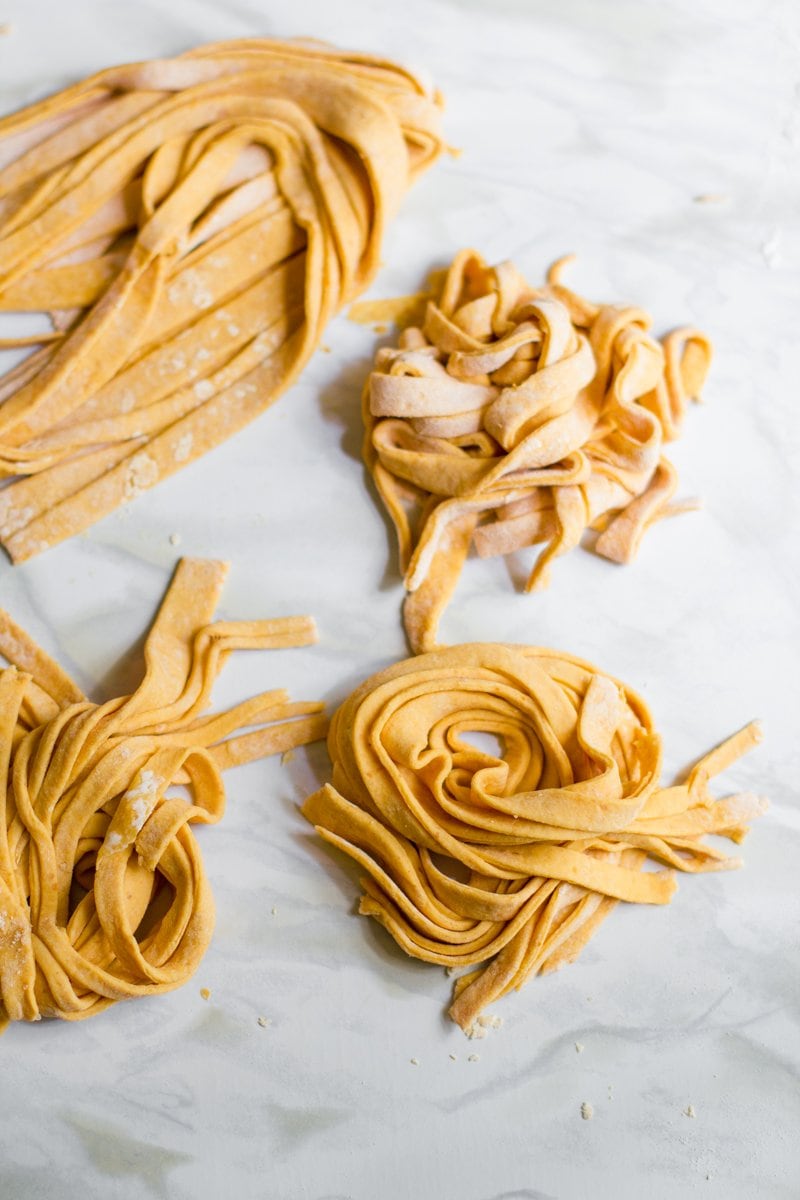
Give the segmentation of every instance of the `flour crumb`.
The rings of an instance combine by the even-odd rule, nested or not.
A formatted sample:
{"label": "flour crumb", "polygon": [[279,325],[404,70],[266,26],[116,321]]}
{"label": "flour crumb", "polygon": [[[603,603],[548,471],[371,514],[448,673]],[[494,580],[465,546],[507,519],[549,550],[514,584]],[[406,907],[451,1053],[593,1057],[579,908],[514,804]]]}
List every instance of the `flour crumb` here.
{"label": "flour crumb", "polygon": [[286,765],[291,763],[295,759],[295,754],[293,749],[288,749],[282,753],[281,758],[281,765]]}
{"label": "flour crumb", "polygon": [[473,1063],[479,1061],[479,1056],[476,1054],[470,1054],[467,1061]]}
{"label": "flour crumb", "polygon": [[416,1057],[412,1057],[410,1060],[410,1064],[416,1066],[420,1066],[419,1061]]}
{"label": "flour crumb", "polygon": [[730,197],[723,193],[702,193],[694,197],[694,203],[701,204],[724,204],[728,202]]}
{"label": "flour crumb", "polygon": [[278,910],[276,906],[272,906],[271,911],[271,915],[274,917],[278,915]]}
{"label": "flour crumb", "polygon": [[696,1117],[696,1111],[693,1105],[689,1104],[686,1109],[683,1110],[683,1115],[687,1117],[692,1119]]}
{"label": "flour crumb", "polygon": [[210,989],[206,987],[200,988],[200,995],[203,1000],[206,1001],[210,1000],[211,993]]}
{"label": "flour crumb", "polygon": [[196,398],[201,401],[209,399],[214,393],[214,385],[209,379],[203,379],[196,382],[193,386],[193,391]]}
{"label": "flour crumb", "polygon": [[182,540],[181,536],[178,532],[174,532],[169,535],[169,544],[175,547],[180,545]]}
{"label": "flour crumb", "polygon": [[264,1028],[268,1028],[272,1026],[272,1020],[265,1016],[259,1016],[257,1019],[257,1023],[259,1027]]}
{"label": "flour crumb", "polygon": [[11,34],[13,29],[12,25],[9,23],[0,23],[0,36],[7,36]]}
{"label": "flour crumb", "polygon": [[594,1110],[592,1105],[585,1100],[581,1105],[580,1111],[582,1119],[586,1121],[591,1120],[594,1115]]}
{"label": "flour crumb", "polygon": [[123,486],[123,492],[125,500],[133,500],[158,481],[159,471],[157,462],[144,451],[134,454],[129,461]]}
{"label": "flour crumb", "polygon": [[170,304],[179,305],[186,299],[197,309],[202,310],[212,306],[214,299],[213,294],[205,284],[200,274],[195,269],[184,271],[180,279],[169,287],[167,295]]}
{"label": "flour crumb", "polygon": [[135,834],[139,832],[155,806],[159,789],[163,786],[164,780],[152,771],[145,769],[140,772],[140,782],[126,791],[123,798],[127,802],[132,818],[131,841]]}
{"label": "flour crumb", "polygon": [[320,349],[326,354],[330,354],[331,350],[330,346],[326,345],[321,345]]}
{"label": "flour crumb", "polygon": [[582,1053],[585,1047],[583,1043],[576,1041],[574,1044],[575,1050],[578,1054]]}
{"label": "flour crumb", "polygon": [[[193,445],[193,432],[187,432],[180,437],[176,443],[173,455],[175,462],[185,462],[190,456]],[[195,394],[203,381],[195,385]]]}
{"label": "flour crumb", "polygon": [[478,1024],[481,1028],[488,1029],[498,1029],[502,1028],[503,1022],[503,1018],[498,1016],[483,1014],[478,1017]]}
{"label": "flour crumb", "polygon": [[484,1039],[487,1035],[487,1029],[476,1023],[474,1023],[465,1030],[467,1037],[471,1040],[477,1040]]}
{"label": "flour crumb", "polygon": [[451,1053],[449,1055],[449,1059],[454,1062],[457,1061],[457,1057],[455,1054]]}

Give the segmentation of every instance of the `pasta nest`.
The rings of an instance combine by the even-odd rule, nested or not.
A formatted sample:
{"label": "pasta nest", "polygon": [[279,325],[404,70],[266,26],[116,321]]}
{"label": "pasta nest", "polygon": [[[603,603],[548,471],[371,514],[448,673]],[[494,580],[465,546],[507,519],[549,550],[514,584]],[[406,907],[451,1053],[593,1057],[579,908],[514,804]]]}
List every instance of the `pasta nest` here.
{"label": "pasta nest", "polygon": [[[649,332],[651,318],[642,308],[589,302],[559,282],[564,259],[552,267],[545,287],[532,288],[509,261],[490,268],[473,250],[459,252],[447,272],[436,274],[417,314],[421,320],[402,331],[397,347],[381,347],[363,393],[364,458],[396,528],[407,593],[403,616],[411,648],[417,652],[434,649],[439,621],[471,547],[481,556],[493,556],[544,542],[525,589],[545,588],[553,560],[578,545],[587,528],[596,531],[595,552],[620,563],[632,560],[646,529],[655,521],[694,505],[671,503],[678,482],[675,469],[663,453],[663,444],[677,436],[689,397],[698,397],[711,359],[708,339],[696,329],[682,328],[657,341]],[[368,302],[359,308],[378,312],[382,305]],[[414,309],[399,303],[407,320]]]}
{"label": "pasta nest", "polygon": [[46,313],[53,330],[0,341],[0,346],[38,345],[37,349],[0,379],[0,482],[0,542],[18,563],[88,526],[228,438],[263,411],[297,378],[337,309],[366,286],[379,266],[382,236],[412,180],[441,154],[441,100],[399,65],[317,43],[243,39],[201,47],[176,58],[111,67],[0,121],[0,311]]}
{"label": "pasta nest", "polygon": [[214,679],[232,650],[307,645],[316,638],[309,618],[209,623],[226,570],[222,563],[183,559],[146,642],[144,681],[131,695],[96,704],[85,699],[78,686],[0,610],[0,654],[16,665],[0,671],[0,1023],[51,1016],[72,1020],[92,1016],[116,1001],[167,991],[183,984],[199,966],[213,932],[214,901],[191,824],[218,822],[225,808],[223,769],[321,738],[327,726],[320,703],[290,703],[282,689],[263,693],[222,713],[204,716]]}
{"label": "pasta nest", "polygon": [[[459,980],[450,1014],[468,1030],[485,1006],[538,971],[550,971],[574,958],[618,901],[667,904],[676,888],[673,869],[688,872],[726,869],[740,864],[703,840],[711,832],[741,841],[749,819],[763,811],[764,801],[747,793],[716,801],[707,782],[760,739],[754,722],[699,761],[681,786],[660,787],[661,742],[644,701],[628,687],[579,659],[550,650],[508,645],[474,644],[442,649],[393,665],[359,686],[334,714],[327,743],[333,764],[332,781],[306,800],[303,811],[324,839],[354,859],[365,872],[360,911],[377,919],[410,956],[451,967],[492,963]],[[488,734],[500,743],[497,750],[476,747],[469,737]],[[654,859],[668,869],[643,871]]]}

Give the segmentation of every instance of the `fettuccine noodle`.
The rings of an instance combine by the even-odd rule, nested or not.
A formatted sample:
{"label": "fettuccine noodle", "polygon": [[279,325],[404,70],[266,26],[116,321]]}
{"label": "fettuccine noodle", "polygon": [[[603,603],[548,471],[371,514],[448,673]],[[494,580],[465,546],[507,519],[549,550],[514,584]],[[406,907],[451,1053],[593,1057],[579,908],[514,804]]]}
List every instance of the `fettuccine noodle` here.
{"label": "fettuccine noodle", "polygon": [[175,989],[197,969],[213,933],[213,899],[191,823],[216,823],[224,812],[223,769],[319,739],[328,727],[320,703],[290,703],[284,690],[265,692],[220,714],[204,715],[215,678],[231,651],[308,645],[316,640],[313,622],[305,617],[258,621],[210,623],[227,568],[219,562],[186,559],[181,562],[145,643],[145,678],[134,693],[98,705],[89,701],[61,668],[0,610],[0,655],[13,665],[0,671],[0,1028],[9,1021],[56,1017],[73,1020],[94,1015],[116,1001]]}
{"label": "fettuccine noodle", "polygon": [[[333,765],[332,783],[307,798],[302,811],[321,836],[356,861],[365,873],[360,911],[378,920],[410,956],[446,966],[478,968],[456,980],[450,1016],[468,1032],[485,1007],[538,972],[549,972],[574,959],[618,901],[665,905],[676,891],[673,869],[686,872],[717,871],[741,865],[703,840],[710,833],[741,842],[750,820],[766,808],[765,801],[747,793],[714,800],[708,782],[761,739],[758,723],[749,725],[697,762],[681,786],[660,787],[661,743],[645,703],[631,689],[576,658],[550,650],[511,645],[473,644],[442,649],[398,663],[361,684],[334,714],[327,742]],[[470,734],[491,735],[501,744],[497,753],[471,745]],[[652,859],[672,870],[645,871]]]}
{"label": "fettuccine noodle", "polygon": [[397,64],[316,44],[251,39],[206,46],[178,58],[111,68],[0,121],[0,311],[45,311],[55,326],[53,334],[4,340],[2,346],[43,344],[0,380],[0,480],[13,480],[0,494],[0,540],[17,563],[78,532],[232,435],[266,408],[291,384],[319,342],[324,326],[341,305],[365,287],[378,267],[382,235],[411,181],[440,154],[440,101]]}
{"label": "fettuccine noodle", "polygon": [[[645,530],[656,520],[688,507],[669,503],[677,487],[676,471],[662,453],[663,443],[677,436],[688,397],[698,398],[710,360],[710,342],[696,329],[678,329],[658,342],[647,333],[652,319],[639,308],[591,304],[560,283],[562,260],[550,271],[546,287],[531,288],[509,261],[490,269],[474,251],[459,253],[448,272],[435,277],[421,326],[411,325],[401,333],[398,348],[381,348],[364,392],[365,460],[396,529],[407,594],[403,616],[411,648],[418,653],[435,648],[439,622],[472,545],[480,556],[503,555],[544,541],[526,590],[546,587],[553,559],[578,545],[587,527],[599,532],[594,550],[615,562],[632,560]],[[355,319],[374,319],[381,311],[379,303],[356,305]]]}

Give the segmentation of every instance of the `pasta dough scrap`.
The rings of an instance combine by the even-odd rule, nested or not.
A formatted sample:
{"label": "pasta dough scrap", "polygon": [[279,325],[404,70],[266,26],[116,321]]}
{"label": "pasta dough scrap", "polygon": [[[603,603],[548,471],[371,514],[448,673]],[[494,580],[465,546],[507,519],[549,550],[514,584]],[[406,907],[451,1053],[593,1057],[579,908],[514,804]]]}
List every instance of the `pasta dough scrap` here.
{"label": "pasta dough scrap", "polygon": [[295,380],[336,311],[365,287],[377,269],[383,232],[412,180],[439,156],[441,96],[430,93],[407,71],[391,62],[314,43],[246,39],[201,47],[177,58],[110,68],[0,121],[0,311],[46,312],[54,325],[52,333],[3,340],[0,348],[42,342],[40,348],[0,379],[0,503],[0,539],[14,562],[23,561],[86,527],[226,439],[265,409]]}
{"label": "pasta dough scrap", "polygon": [[145,678],[132,694],[96,704],[0,609],[0,656],[12,665],[0,671],[0,1030],[10,1021],[57,1017],[73,1021],[94,1015],[119,1000],[169,991],[185,983],[198,967],[211,938],[214,920],[213,898],[191,823],[217,823],[225,810],[224,769],[325,737],[327,726],[322,703],[292,703],[283,689],[264,692],[222,713],[205,715],[213,682],[231,651],[310,645],[317,639],[312,619],[305,617],[243,622],[211,621],[228,565],[220,562],[182,559],[144,646]]}
{"label": "pasta dough scrap", "polygon": [[[553,560],[578,544],[587,528],[596,531],[595,551],[622,564],[634,558],[644,531],[656,521],[694,505],[672,503],[678,477],[662,446],[678,435],[688,398],[698,398],[712,356],[709,340],[696,329],[680,328],[658,341],[649,334],[650,316],[640,308],[591,304],[560,282],[565,258],[551,267],[545,287],[532,288],[509,261],[490,268],[474,250],[459,252],[448,271],[432,276],[422,323],[403,329],[397,347],[381,347],[363,393],[364,459],[396,529],[406,589],[404,621],[410,647],[420,653],[436,647],[439,622],[472,546],[480,556],[505,555],[520,548],[544,543],[525,590],[546,587]],[[379,301],[354,306],[354,320],[414,311],[415,298],[402,298],[385,309]]]}
{"label": "pasta dough scrap", "polygon": [[[365,873],[359,912],[374,917],[410,956],[449,967],[472,967],[455,982],[450,1016],[467,1032],[487,1006],[538,972],[548,972],[574,960],[618,901],[665,905],[676,891],[674,873],[727,870],[741,864],[704,840],[711,833],[741,842],[750,820],[764,811],[767,802],[749,793],[714,799],[708,782],[761,740],[760,726],[753,722],[698,761],[682,785],[660,786],[661,741],[644,701],[630,688],[577,658],[548,649],[499,644],[470,644],[444,648],[397,663],[362,683],[333,715],[328,739],[333,781],[306,799],[302,811],[323,839],[355,860]],[[477,748],[470,735],[495,738],[500,748]],[[645,870],[656,861],[667,869]]]}

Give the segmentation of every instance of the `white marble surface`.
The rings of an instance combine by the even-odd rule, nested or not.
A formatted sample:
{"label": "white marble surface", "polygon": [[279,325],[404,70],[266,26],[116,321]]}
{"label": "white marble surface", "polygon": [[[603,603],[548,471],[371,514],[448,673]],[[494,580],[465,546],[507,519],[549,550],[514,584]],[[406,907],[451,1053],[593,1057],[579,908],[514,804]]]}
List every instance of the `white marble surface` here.
{"label": "white marble surface", "polygon": [[[767,744],[728,774],[728,785],[766,791],[773,805],[744,845],[744,871],[684,880],[670,909],[619,908],[575,965],[494,1006],[505,1026],[473,1044],[442,1017],[450,986],[442,970],[405,959],[375,926],[353,915],[354,876],[318,845],[295,806],[327,771],[324,750],[240,769],[228,777],[229,811],[222,826],[199,833],[219,908],[215,941],[196,979],[180,993],[119,1008],[85,1024],[13,1027],[0,1044],[0,1195],[6,1200],[145,1197],[304,1200],[486,1200],[701,1197],[782,1200],[800,1196],[798,1061],[798,566],[797,539],[798,406],[798,10],[792,0],[449,2],[194,0],[112,3],[99,0],[1,0],[0,102],[5,110],[114,60],[161,55],[221,36],[309,34],[401,57],[426,70],[448,96],[447,132],[464,156],[443,162],[414,189],[389,236],[376,296],[414,289],[427,270],[470,242],[492,259],[511,256],[534,278],[563,250],[578,251],[575,286],[598,298],[634,300],[655,312],[659,329],[688,320],[710,331],[718,350],[704,406],[691,412],[674,454],[685,495],[703,495],[705,510],[655,528],[628,570],[577,552],[557,565],[553,589],[538,598],[516,595],[502,561],[471,562],[442,629],[448,640],[520,640],[563,647],[602,664],[646,694],[665,735],[668,767],[682,765],[755,715],[765,719]],[[84,535],[18,569],[0,562],[0,601],[99,697],[125,685],[138,665],[128,654],[149,621],[178,553],[168,538],[181,534],[181,551],[233,560],[223,610],[233,617],[313,611],[323,634],[318,648],[233,660],[217,693],[222,702],[273,684],[335,703],[364,675],[404,653],[394,550],[358,463],[358,394],[374,335],[339,318],[297,387],[245,433]]]}

